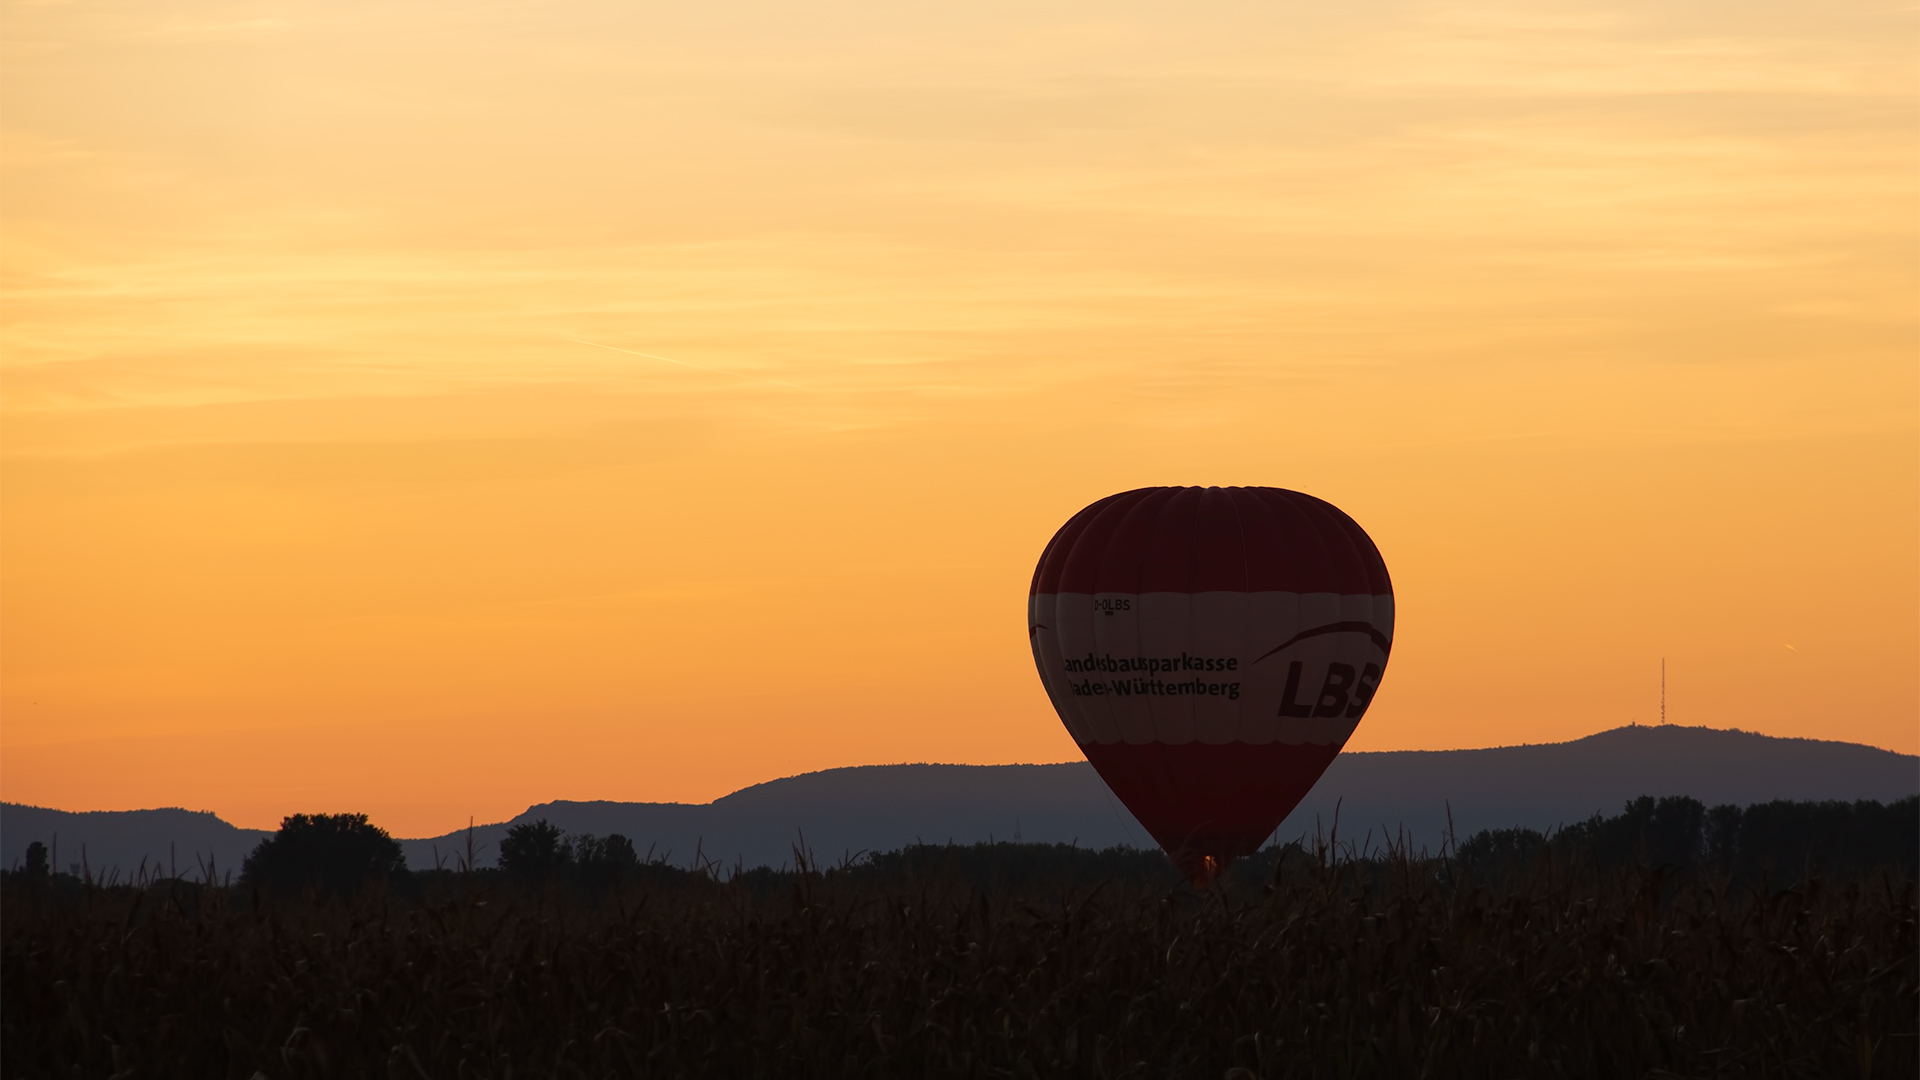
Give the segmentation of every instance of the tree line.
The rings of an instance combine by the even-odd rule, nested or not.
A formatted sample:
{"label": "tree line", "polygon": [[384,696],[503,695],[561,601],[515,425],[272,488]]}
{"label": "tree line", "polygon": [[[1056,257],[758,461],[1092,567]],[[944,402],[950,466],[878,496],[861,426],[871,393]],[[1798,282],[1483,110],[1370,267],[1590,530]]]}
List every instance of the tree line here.
{"label": "tree line", "polygon": [[[599,891],[651,875],[687,876],[659,859],[642,859],[629,839],[621,835],[567,834],[544,819],[509,827],[491,867],[461,865],[459,871],[409,869],[400,842],[362,813],[288,815],[274,834],[262,840],[244,860],[237,886],[270,894],[344,896],[374,884],[403,885],[411,879],[453,873],[524,886],[564,885]],[[56,874],[50,869],[47,845],[37,840],[28,846],[24,863],[8,875],[24,883],[80,883],[70,874]]]}
{"label": "tree line", "polygon": [[1708,807],[1691,797],[1641,797],[1629,802],[1618,816],[1599,815],[1551,833],[1522,828],[1480,831],[1458,845],[1456,858],[1480,867],[1512,867],[1547,857],[1587,859],[1605,868],[1636,864],[1717,871],[1738,880],[1751,880],[1763,874],[1789,877],[1804,873],[1845,876],[1887,867],[1903,869],[1911,876],[1920,865],[1920,796],[1883,804],[1876,801],[1775,802]]}
{"label": "tree line", "polygon": [[[1510,872],[1550,859],[1607,869],[1636,865],[1715,871],[1737,880],[1805,875],[1851,876],[1885,867],[1914,876],[1920,865],[1920,796],[1893,802],[1777,802],[1709,807],[1689,797],[1642,797],[1627,803],[1619,815],[1601,815],[1549,833],[1526,828],[1483,830],[1443,849],[1439,861],[1481,874]],[[499,844],[493,865],[409,870],[399,842],[363,814],[291,814],[245,858],[238,886],[268,895],[346,896],[376,884],[407,891],[437,880],[598,895],[624,885],[683,886],[724,877],[755,893],[790,888],[796,876],[820,871],[797,852],[798,870],[678,868],[650,852],[643,857],[625,835],[570,834],[544,819],[513,825]],[[1093,887],[1109,882],[1172,890],[1181,877],[1157,850],[1122,847],[1095,850],[1060,844],[998,842],[969,845],[920,845],[868,855],[831,870],[848,882],[885,887],[937,883],[1000,891],[1048,886]],[[1362,863],[1389,855],[1333,837],[1273,845],[1234,864],[1225,885],[1257,889],[1293,860],[1332,858]],[[33,884],[69,877],[50,873],[45,845],[35,842],[10,878]]]}

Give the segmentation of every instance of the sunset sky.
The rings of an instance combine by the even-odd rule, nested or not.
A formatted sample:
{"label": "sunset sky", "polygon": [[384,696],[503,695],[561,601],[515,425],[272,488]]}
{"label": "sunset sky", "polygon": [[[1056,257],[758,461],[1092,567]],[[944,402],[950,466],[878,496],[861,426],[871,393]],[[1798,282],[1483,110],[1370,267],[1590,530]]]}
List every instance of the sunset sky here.
{"label": "sunset sky", "polygon": [[1629,1],[1292,3],[400,2],[8,2],[0,28],[0,797],[71,810],[182,805],[262,828],[293,811],[363,810],[400,836],[438,833],[554,798],[703,801],[778,775],[866,762],[1052,762],[1078,757],[1036,678],[1024,631],[1028,577],[1053,529],[1098,496],[1148,484],[1274,484],[1332,500],[1372,533],[1396,581],[1393,665],[1349,749],[1451,748],[1562,740],[1657,716],[1663,656],[1671,721],[1920,750],[1920,413],[1914,16],[1899,4]]}

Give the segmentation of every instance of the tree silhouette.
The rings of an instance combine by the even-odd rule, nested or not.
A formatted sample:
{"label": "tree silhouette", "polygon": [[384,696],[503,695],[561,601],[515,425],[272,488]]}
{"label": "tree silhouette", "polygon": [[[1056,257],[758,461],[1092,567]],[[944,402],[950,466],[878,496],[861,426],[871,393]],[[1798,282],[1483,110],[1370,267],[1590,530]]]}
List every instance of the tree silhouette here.
{"label": "tree silhouette", "polygon": [[599,839],[590,834],[582,834],[570,838],[581,883],[590,889],[600,890],[628,880],[636,875],[639,867],[639,860],[632,842],[624,836],[616,833]]}
{"label": "tree silhouette", "polygon": [[243,862],[241,883],[270,892],[289,893],[312,889],[324,895],[345,895],[406,869],[402,847],[384,830],[370,823],[366,814],[296,814],[284,818],[276,835],[263,840]]}
{"label": "tree silhouette", "polygon": [[537,883],[552,881],[571,868],[574,862],[573,846],[562,834],[560,829],[543,819],[510,827],[499,845],[498,866],[510,876],[524,882]]}
{"label": "tree silhouette", "polygon": [[498,865],[508,876],[528,885],[565,881],[597,892],[636,877],[641,864],[631,840],[617,833],[600,838],[588,833],[567,835],[544,818],[510,827],[499,846]]}
{"label": "tree silhouette", "polygon": [[50,879],[50,870],[47,846],[39,841],[34,841],[29,844],[26,854],[25,869],[26,879],[31,883],[44,883]]}

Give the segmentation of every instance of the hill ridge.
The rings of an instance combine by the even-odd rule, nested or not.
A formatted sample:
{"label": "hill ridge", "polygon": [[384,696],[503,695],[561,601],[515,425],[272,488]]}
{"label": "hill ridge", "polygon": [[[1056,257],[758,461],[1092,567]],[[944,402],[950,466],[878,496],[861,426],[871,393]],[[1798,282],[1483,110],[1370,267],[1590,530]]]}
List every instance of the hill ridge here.
{"label": "hill ridge", "polygon": [[[1750,731],[1669,724],[1625,725],[1562,742],[1465,749],[1344,752],[1275,835],[1284,839],[1310,833],[1338,807],[1343,833],[1404,833],[1419,846],[1438,847],[1450,813],[1459,836],[1492,826],[1546,828],[1617,810],[1638,795],[1689,795],[1709,804],[1835,799],[1888,801],[1920,791],[1920,757],[1844,741],[1772,736]],[[994,837],[1103,846],[1151,843],[1085,761],[994,765],[929,762],[836,766],[750,784],[706,803],[555,799],[533,805],[506,821],[474,825],[471,835],[485,863],[510,825],[543,817],[569,832],[618,833],[683,862],[695,851],[724,865],[779,865],[789,860],[800,836],[820,855],[889,850],[918,841],[967,843]],[[60,834],[60,862],[69,863],[85,843],[91,867],[129,872],[145,858],[150,866],[201,854],[231,871],[267,831],[238,828],[209,812],[180,808],[75,812],[0,802],[0,865],[15,865],[29,841]],[[410,865],[419,868],[464,852],[468,828],[403,841]]]}

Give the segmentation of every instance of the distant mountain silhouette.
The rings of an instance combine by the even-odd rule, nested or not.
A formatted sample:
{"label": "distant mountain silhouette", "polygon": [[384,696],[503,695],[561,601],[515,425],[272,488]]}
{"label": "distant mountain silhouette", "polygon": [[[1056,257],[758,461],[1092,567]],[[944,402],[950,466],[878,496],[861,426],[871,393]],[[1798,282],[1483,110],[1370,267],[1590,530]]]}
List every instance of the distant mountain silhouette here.
{"label": "distant mountain silhouette", "polygon": [[[1893,800],[1920,792],[1920,758],[1850,743],[1773,737],[1738,731],[1664,726],[1620,728],[1564,743],[1453,751],[1358,752],[1342,754],[1276,834],[1281,841],[1332,828],[1337,808],[1340,837],[1379,846],[1383,837],[1401,833],[1415,846],[1436,850],[1445,838],[1449,812],[1459,838],[1485,828],[1524,826],[1543,830],[1620,809],[1637,795],[1689,795],[1709,805],[1788,800]],[[475,827],[472,837],[479,865],[492,866],[499,840],[509,826],[543,817],[568,832],[618,833],[682,866],[701,858],[727,867],[787,864],[801,842],[822,862],[923,841],[969,843],[990,838],[1075,843],[1087,848],[1152,842],[1085,762],[1050,765],[890,765],[833,769],[756,784],[707,804],[554,801],[532,807],[511,821]],[[184,870],[195,866],[188,852],[214,852],[220,866],[237,870],[240,858],[267,833],[233,828],[210,815],[174,810],[80,815],[0,803],[0,864],[15,865],[30,841],[60,833],[60,864],[76,863],[83,842],[94,870],[164,861],[171,840]],[[410,868],[453,867],[466,850],[467,831],[403,842]]]}
{"label": "distant mountain silhouette", "polygon": [[116,874],[124,881],[144,867],[148,874],[191,878],[239,876],[242,859],[271,832],[235,827],[210,812],[172,808],[126,811],[69,812],[13,803],[0,803],[0,866],[10,869],[22,864],[27,846],[35,840],[49,845],[52,870],[79,874],[83,868],[101,878]]}
{"label": "distant mountain silhouette", "polygon": [[[727,867],[787,864],[801,842],[821,861],[833,862],[861,852],[891,850],[921,841],[970,843],[991,838],[1070,842],[1103,847],[1123,843],[1151,846],[1151,840],[1111,796],[1089,764],[983,766],[924,764],[846,767],[789,777],[751,786],[706,804],[558,801],[537,805],[506,823],[475,828],[473,836],[479,864],[490,865],[499,839],[511,825],[543,818],[571,833],[621,834],[634,841],[638,852],[690,866],[697,858]],[[454,865],[453,852],[464,852],[468,834],[462,830],[437,838],[403,841],[410,867]]]}

